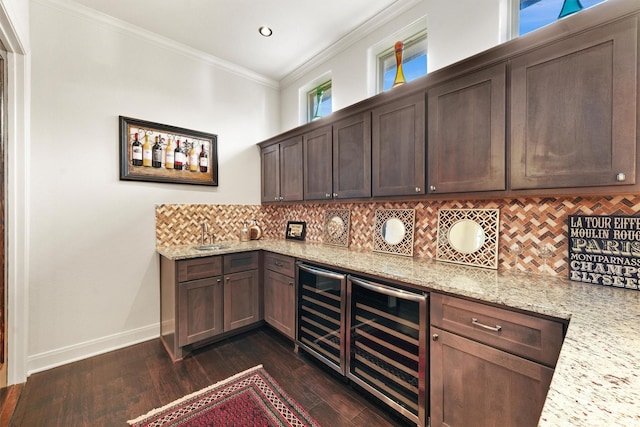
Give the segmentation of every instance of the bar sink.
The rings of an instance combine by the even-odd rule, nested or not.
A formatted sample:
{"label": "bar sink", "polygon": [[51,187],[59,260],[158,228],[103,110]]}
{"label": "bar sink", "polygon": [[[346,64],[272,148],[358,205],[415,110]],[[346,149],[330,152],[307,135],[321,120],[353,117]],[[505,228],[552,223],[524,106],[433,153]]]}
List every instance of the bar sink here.
{"label": "bar sink", "polygon": [[220,244],[211,244],[209,245],[204,245],[196,246],[195,249],[204,251],[211,250],[218,250],[225,249],[229,247],[228,245]]}

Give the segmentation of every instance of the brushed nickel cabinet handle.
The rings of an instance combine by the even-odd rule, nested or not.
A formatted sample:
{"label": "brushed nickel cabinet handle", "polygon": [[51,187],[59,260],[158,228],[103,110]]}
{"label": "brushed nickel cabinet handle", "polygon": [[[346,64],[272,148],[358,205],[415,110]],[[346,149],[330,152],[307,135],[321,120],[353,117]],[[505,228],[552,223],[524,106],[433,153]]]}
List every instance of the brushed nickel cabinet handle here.
{"label": "brushed nickel cabinet handle", "polygon": [[415,192],[418,193],[420,193],[422,191],[421,188],[422,187],[416,186],[415,188]]}
{"label": "brushed nickel cabinet handle", "polygon": [[624,182],[626,180],[626,176],[625,174],[621,172],[616,175],[616,181],[620,182]]}
{"label": "brushed nickel cabinet handle", "polygon": [[489,330],[496,332],[497,332],[501,331],[502,327],[500,325],[492,326],[486,325],[479,322],[478,322],[477,318],[472,318],[472,322],[471,323],[476,326]]}
{"label": "brushed nickel cabinet handle", "polygon": [[436,191],[436,186],[432,185],[429,187],[430,191]]}
{"label": "brushed nickel cabinet handle", "polygon": [[333,193],[333,197],[336,198],[338,197],[338,193]]}

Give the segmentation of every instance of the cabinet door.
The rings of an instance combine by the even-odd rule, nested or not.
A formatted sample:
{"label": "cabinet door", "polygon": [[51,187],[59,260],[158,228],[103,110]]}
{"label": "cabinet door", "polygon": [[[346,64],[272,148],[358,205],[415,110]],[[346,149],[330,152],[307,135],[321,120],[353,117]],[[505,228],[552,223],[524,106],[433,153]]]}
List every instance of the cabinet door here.
{"label": "cabinet door", "polygon": [[291,339],[295,339],[295,300],[294,279],[279,273],[269,270],[265,270],[264,295],[264,309],[265,321],[273,327]]}
{"label": "cabinet door", "polygon": [[502,64],[455,79],[429,90],[428,95],[428,192],[435,193],[505,190],[506,186],[505,159],[506,65]]}
{"label": "cabinet door", "polygon": [[257,269],[248,271],[225,275],[224,286],[224,328],[225,332],[255,323],[260,320],[260,315],[259,274]]}
{"label": "cabinet door", "polygon": [[178,325],[179,331],[178,345],[182,347],[214,336],[223,332],[223,290],[222,277],[214,277],[179,284],[178,299]]}
{"label": "cabinet door", "polygon": [[338,199],[367,197],[371,197],[371,113],[367,111],[338,121],[333,124],[333,197]]}
{"label": "cabinet door", "polygon": [[511,74],[511,120],[510,137],[512,150],[511,157],[511,189],[578,187],[635,184],[636,178],[637,76],[637,18],[628,19],[596,28],[531,52],[513,60]]}
{"label": "cabinet door", "polygon": [[504,426],[533,427],[537,425],[551,380],[553,370],[544,366],[442,330],[431,327],[431,426],[436,427],[445,426],[452,427],[477,426]]}
{"label": "cabinet door", "polygon": [[333,194],[332,171],[332,129],[330,125],[316,130],[307,134],[303,135],[304,168],[304,199],[308,200],[331,199]]}
{"label": "cabinet door", "polygon": [[282,201],[298,201],[303,200],[303,152],[302,137],[298,136],[280,143],[280,196]]}
{"label": "cabinet door", "polygon": [[275,202],[279,201],[280,193],[280,149],[279,144],[276,144],[262,149],[261,154],[261,202]]}
{"label": "cabinet door", "polygon": [[372,196],[386,196],[424,194],[425,168],[425,95],[421,93],[394,101],[376,108],[372,112]]}

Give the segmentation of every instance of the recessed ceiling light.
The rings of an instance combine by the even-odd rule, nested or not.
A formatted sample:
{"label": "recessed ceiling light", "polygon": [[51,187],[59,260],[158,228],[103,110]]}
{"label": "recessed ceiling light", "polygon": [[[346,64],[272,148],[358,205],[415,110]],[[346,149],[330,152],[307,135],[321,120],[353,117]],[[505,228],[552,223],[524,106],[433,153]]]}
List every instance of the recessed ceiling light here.
{"label": "recessed ceiling light", "polygon": [[270,37],[273,33],[272,29],[267,26],[260,26],[258,30],[261,35],[265,37]]}

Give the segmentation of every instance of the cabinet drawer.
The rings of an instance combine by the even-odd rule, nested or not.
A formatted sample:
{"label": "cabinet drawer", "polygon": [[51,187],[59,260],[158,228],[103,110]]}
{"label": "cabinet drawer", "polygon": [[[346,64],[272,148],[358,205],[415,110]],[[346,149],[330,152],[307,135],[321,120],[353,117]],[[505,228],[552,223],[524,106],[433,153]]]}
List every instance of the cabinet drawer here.
{"label": "cabinet drawer", "polygon": [[222,260],[220,256],[215,256],[213,257],[208,257],[183,260],[178,261],[178,281],[181,282],[222,275]]}
{"label": "cabinet drawer", "polygon": [[431,299],[431,322],[433,326],[449,331],[549,366],[555,367],[563,339],[563,323],[516,312],[458,298],[433,293]]}
{"label": "cabinet drawer", "polygon": [[246,252],[224,255],[224,273],[227,274],[244,271],[251,270],[259,268],[259,254],[256,250],[252,252]]}
{"label": "cabinet drawer", "polygon": [[295,258],[268,252],[265,255],[265,268],[269,270],[277,272],[290,277],[295,277]]}

